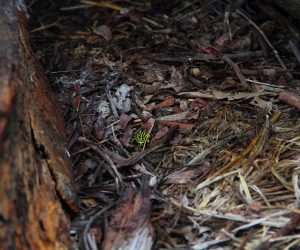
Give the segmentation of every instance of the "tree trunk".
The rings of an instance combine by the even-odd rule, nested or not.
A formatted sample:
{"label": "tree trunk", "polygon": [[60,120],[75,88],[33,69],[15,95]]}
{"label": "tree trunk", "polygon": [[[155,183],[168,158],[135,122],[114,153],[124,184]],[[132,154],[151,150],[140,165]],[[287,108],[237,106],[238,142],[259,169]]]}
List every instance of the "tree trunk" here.
{"label": "tree trunk", "polygon": [[69,221],[65,210],[77,212],[76,197],[71,176],[69,161],[65,150],[63,137],[64,133],[63,118],[53,95],[49,90],[42,68],[34,56],[30,48],[24,12],[17,10],[16,1],[10,0],[6,1],[2,0],[0,12],[0,143],[0,249],[69,249],[71,245],[68,228]]}

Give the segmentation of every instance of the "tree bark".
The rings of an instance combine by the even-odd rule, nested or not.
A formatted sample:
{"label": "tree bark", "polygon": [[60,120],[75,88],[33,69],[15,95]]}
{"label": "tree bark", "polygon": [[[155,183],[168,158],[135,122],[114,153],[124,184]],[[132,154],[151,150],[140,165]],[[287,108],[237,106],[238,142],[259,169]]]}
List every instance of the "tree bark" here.
{"label": "tree bark", "polygon": [[23,11],[18,11],[15,1],[11,0],[6,1],[2,0],[0,12],[0,144],[0,249],[70,249],[71,243],[69,235],[69,219],[65,210],[77,212],[76,197],[70,171],[70,164],[64,146],[64,129],[63,118],[54,96],[48,89],[47,80],[39,63],[30,49],[28,35],[26,28],[26,19]]}

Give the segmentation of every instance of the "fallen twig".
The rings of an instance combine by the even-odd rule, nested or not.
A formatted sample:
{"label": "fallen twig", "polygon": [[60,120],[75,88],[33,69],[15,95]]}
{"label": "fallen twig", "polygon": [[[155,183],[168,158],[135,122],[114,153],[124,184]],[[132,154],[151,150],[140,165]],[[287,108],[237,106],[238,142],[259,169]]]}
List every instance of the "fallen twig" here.
{"label": "fallen twig", "polygon": [[92,250],[92,248],[89,243],[88,232],[93,222],[100,216],[105,212],[114,206],[114,203],[111,203],[111,204],[104,208],[98,211],[95,215],[91,216],[90,217],[85,226],[83,233],[83,240],[85,248],[85,249],[90,250]]}
{"label": "fallen twig", "polygon": [[280,64],[282,68],[286,70],[287,68],[280,57],[278,52],[261,29],[247,16],[242,12],[239,10],[237,10],[237,13],[240,15],[250,23],[262,36],[268,45],[272,50],[275,56]]}
{"label": "fallen twig", "polygon": [[[199,53],[195,52],[193,53],[175,53],[171,54],[165,53],[152,53],[145,56],[145,58],[161,62],[176,63],[174,62],[181,63],[189,62],[202,61],[206,62],[215,61],[222,61],[222,56],[216,56],[212,54]],[[250,51],[246,52],[242,52],[233,54],[226,54],[224,55],[233,60],[243,59],[250,58],[255,58],[263,56],[263,52],[261,51]]]}
{"label": "fallen twig", "polygon": [[[87,146],[89,147],[96,152],[107,162],[114,172],[119,181],[119,182],[122,186],[123,180],[122,182],[122,177],[118,171],[112,159],[105,153],[101,150],[100,149],[96,144],[90,141],[83,137],[81,137],[80,136],[79,141],[83,143]],[[119,188],[118,189],[119,191]]]}
{"label": "fallen twig", "polygon": [[294,93],[286,91],[284,91],[279,94],[278,99],[290,105],[291,106],[295,107],[296,109],[300,110],[300,97]]}
{"label": "fallen twig", "polygon": [[238,65],[231,60],[228,56],[225,55],[221,58],[232,67],[240,81],[243,86],[244,87],[248,87],[247,84],[245,77],[242,73]]}

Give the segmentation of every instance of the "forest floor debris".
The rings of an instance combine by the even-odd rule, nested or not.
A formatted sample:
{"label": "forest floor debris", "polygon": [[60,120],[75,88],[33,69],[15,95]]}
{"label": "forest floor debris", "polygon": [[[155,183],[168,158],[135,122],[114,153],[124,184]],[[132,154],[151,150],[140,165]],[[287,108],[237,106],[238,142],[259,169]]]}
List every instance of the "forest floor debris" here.
{"label": "forest floor debris", "polygon": [[245,1],[240,5],[231,5],[229,1],[140,1],[136,0],[103,2],[91,1],[54,1],[31,1],[28,6],[30,15],[32,40],[36,53],[43,63],[52,88],[56,93],[64,111],[68,138],[66,145],[72,164],[78,192],[81,201],[80,212],[74,219],[71,232],[78,244],[79,248],[96,249],[101,246],[105,249],[127,249],[129,245],[141,249],[300,249],[299,217],[300,209],[299,169],[300,165],[300,102],[299,31],[291,20],[274,11],[268,16],[264,13],[271,7],[252,1]]}

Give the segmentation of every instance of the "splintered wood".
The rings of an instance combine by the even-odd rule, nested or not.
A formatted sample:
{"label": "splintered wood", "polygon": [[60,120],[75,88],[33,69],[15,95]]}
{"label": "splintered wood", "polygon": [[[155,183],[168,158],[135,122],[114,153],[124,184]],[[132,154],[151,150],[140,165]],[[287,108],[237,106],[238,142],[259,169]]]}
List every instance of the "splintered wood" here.
{"label": "splintered wood", "polygon": [[66,154],[63,137],[64,133],[64,126],[63,117],[55,100],[55,96],[49,89],[46,77],[40,64],[33,53],[29,44],[28,30],[26,28],[26,19],[23,11],[18,12],[15,1],[4,1],[0,9],[0,32],[1,36],[0,51],[1,60],[0,67],[0,195],[1,202],[0,215],[1,220],[0,235],[0,249],[70,249],[72,244],[69,232],[70,223],[65,208],[77,212],[77,196],[71,174],[71,166]]}

